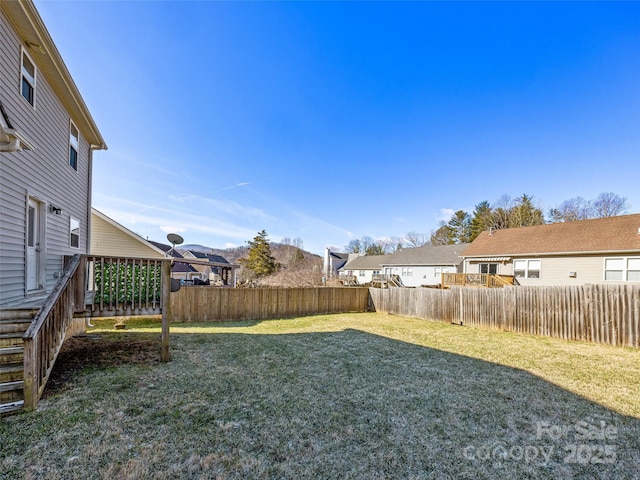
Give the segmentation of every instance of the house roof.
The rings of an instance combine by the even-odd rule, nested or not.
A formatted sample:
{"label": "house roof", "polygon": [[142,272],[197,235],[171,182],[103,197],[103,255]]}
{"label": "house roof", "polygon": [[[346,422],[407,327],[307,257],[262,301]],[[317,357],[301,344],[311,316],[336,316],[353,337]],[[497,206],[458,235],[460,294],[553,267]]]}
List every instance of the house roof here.
{"label": "house roof", "polygon": [[380,269],[383,260],[389,257],[389,255],[366,255],[362,256],[359,256],[350,261],[339,269],[343,271],[348,269],[349,270],[376,270]]}
{"label": "house roof", "polygon": [[535,226],[487,231],[481,233],[461,255],[466,258],[473,257],[514,255],[587,253],[622,252],[640,252],[640,214],[629,215]]}
{"label": "house roof", "polygon": [[[172,249],[172,246],[149,240],[148,242],[150,243],[161,250],[165,253],[169,253]],[[184,258],[177,249],[173,249],[172,253],[171,251],[171,255],[175,258]]]}
{"label": "house roof", "polygon": [[21,38],[27,50],[68,112],[85,139],[96,149],[107,149],[106,144],[93,119],[81,95],[47,29],[32,0],[0,1],[0,7],[6,15],[14,29]]}
{"label": "house roof", "polygon": [[462,260],[460,257],[461,253],[467,248],[469,244],[464,243],[460,244],[437,246],[427,246],[405,249],[397,251],[393,254],[388,256],[381,265],[408,265],[412,266],[449,265],[456,265],[460,264]]}
{"label": "house roof", "polygon": [[221,263],[230,265],[228,261],[223,257],[219,255],[212,254],[208,254],[195,250],[187,250],[190,254],[199,259],[207,260],[212,263]]}

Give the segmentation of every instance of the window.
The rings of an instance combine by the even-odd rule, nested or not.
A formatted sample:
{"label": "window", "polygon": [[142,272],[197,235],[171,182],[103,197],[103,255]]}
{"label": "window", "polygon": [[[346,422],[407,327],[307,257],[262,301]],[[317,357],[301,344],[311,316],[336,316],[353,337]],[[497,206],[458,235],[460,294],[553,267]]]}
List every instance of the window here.
{"label": "window", "polygon": [[80,238],[80,222],[72,217],[70,219],[70,246],[74,248],[79,248]]}
{"label": "window", "polygon": [[402,276],[412,276],[413,272],[413,271],[412,267],[402,267]]}
{"label": "window", "polygon": [[34,64],[23,49],[22,54],[21,77],[21,83],[20,87],[22,96],[33,106],[35,99],[35,87],[36,69]]}
{"label": "window", "polygon": [[74,124],[70,122],[69,148],[69,165],[76,170],[78,169],[78,161],[79,139],[79,133],[77,129]]}
{"label": "window", "polygon": [[480,264],[479,265],[479,272],[482,274],[486,274],[495,275],[497,274],[498,264],[496,263],[482,263]]}
{"label": "window", "polygon": [[514,276],[517,278],[540,278],[541,262],[540,260],[514,260]]}
{"label": "window", "polygon": [[626,258],[623,257],[619,258],[613,258],[605,259],[605,273],[604,277],[605,281],[619,281],[640,282],[640,258]]}
{"label": "window", "polygon": [[365,271],[363,270],[359,270],[359,275],[360,277],[364,277],[365,275]]}

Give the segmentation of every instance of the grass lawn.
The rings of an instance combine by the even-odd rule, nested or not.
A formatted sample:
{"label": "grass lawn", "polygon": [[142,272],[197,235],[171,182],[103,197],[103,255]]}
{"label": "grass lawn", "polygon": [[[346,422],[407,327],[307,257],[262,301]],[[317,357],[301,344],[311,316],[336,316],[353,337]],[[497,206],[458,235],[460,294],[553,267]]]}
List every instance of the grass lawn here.
{"label": "grass lawn", "polygon": [[640,350],[614,348],[475,329],[381,314],[344,314],[255,322],[212,324],[176,324],[171,327],[171,363],[158,363],[160,323],[149,320],[130,320],[125,331],[113,331],[113,321],[101,321],[85,336],[66,343],[43,401],[37,411],[0,419],[0,478],[286,478],[290,479],[551,478],[640,478]]}

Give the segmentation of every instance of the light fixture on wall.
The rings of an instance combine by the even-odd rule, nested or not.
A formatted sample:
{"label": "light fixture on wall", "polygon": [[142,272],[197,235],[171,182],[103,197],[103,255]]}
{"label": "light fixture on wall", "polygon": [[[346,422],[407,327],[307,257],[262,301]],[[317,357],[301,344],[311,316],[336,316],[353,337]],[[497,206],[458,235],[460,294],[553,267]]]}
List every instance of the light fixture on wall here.
{"label": "light fixture on wall", "polygon": [[61,208],[56,206],[52,204],[49,204],[49,212],[57,215],[61,215]]}

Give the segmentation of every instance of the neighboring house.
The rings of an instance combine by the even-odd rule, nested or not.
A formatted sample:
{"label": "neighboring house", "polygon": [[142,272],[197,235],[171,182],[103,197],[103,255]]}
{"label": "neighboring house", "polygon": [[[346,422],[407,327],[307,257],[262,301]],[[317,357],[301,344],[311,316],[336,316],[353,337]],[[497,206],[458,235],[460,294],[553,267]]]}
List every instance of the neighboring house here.
{"label": "neighboring house", "polygon": [[[191,265],[187,263],[179,262],[174,262],[172,266],[172,278],[178,279],[182,282],[188,282],[190,283],[197,279],[204,281],[205,279],[202,274]],[[149,241],[149,243],[163,251],[167,257],[172,257],[176,259],[184,259],[181,253],[172,247],[172,246],[153,241]]]}
{"label": "neighboring house", "polygon": [[365,255],[363,256],[359,256],[351,260],[339,269],[339,274],[354,277],[358,284],[366,284],[371,282],[374,276],[382,273],[381,264],[392,255]]}
{"label": "neighboring house", "polygon": [[39,306],[52,290],[63,270],[64,256],[88,253],[91,221],[91,188],[93,151],[108,148],[32,1],[0,1],[0,172],[0,307],[29,303]]}
{"label": "neighboring house", "polygon": [[208,280],[212,284],[220,284],[227,286],[235,286],[236,282],[236,277],[235,273],[238,267],[229,263],[225,258],[219,255],[207,254],[194,250],[188,250],[182,254],[185,259],[193,258],[192,259],[209,262],[209,265],[194,264],[193,267],[203,274],[203,280]]}
{"label": "neighboring house", "polygon": [[480,234],[463,253],[464,263],[464,273],[494,273],[515,276],[519,285],[578,285],[590,283],[640,283],[640,214],[535,226],[487,231]]}
{"label": "neighboring house", "polygon": [[469,244],[457,244],[455,245],[433,246],[426,246],[399,250],[385,258],[381,265],[384,275],[399,275],[403,285],[408,287],[429,286],[441,285],[442,273],[454,273],[462,271],[462,263],[461,254]]}
{"label": "neighboring house", "polygon": [[325,254],[323,260],[323,275],[328,277],[332,277],[338,275],[339,270],[349,261],[353,259],[364,254],[344,253],[340,253],[332,252],[329,248],[325,248]]}
{"label": "neighboring house", "polygon": [[155,245],[115,221],[93,207],[92,212],[92,220],[90,250],[90,254],[96,256],[113,256],[133,258],[167,258],[169,255]]}

